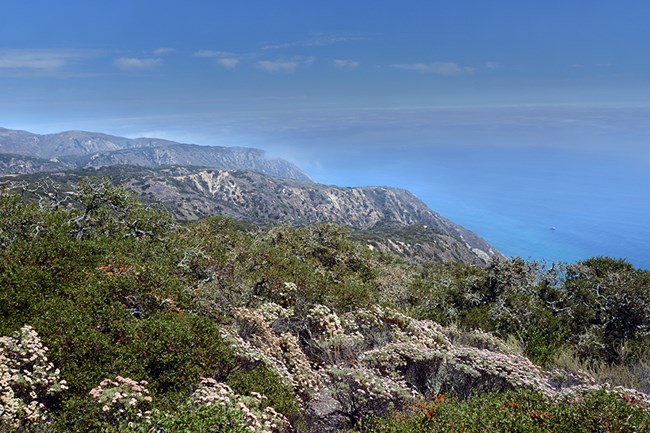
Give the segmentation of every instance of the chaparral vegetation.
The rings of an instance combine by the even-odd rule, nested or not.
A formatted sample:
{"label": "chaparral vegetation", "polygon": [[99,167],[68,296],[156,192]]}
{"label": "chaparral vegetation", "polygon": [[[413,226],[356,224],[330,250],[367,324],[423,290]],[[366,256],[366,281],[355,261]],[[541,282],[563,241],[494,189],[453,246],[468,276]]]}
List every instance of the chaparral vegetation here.
{"label": "chaparral vegetation", "polygon": [[391,432],[533,432],[650,431],[650,273],[621,260],[600,257],[573,264],[553,264],[495,259],[485,267],[462,264],[414,263],[378,252],[351,238],[348,229],[334,225],[253,227],[215,216],[182,226],[161,210],[144,205],[126,191],[100,179],[85,179],[65,198],[43,190],[37,203],[24,200],[19,191],[2,191],[0,205],[0,431],[15,432]]}

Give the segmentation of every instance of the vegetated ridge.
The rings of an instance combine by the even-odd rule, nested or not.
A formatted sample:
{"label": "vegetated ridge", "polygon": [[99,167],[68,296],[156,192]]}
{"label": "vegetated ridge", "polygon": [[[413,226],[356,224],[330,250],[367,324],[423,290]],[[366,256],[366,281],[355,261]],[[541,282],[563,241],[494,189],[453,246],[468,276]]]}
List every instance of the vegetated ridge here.
{"label": "vegetated ridge", "polygon": [[[475,264],[486,264],[493,257],[502,255],[479,236],[454,223],[428,208],[420,199],[404,189],[385,187],[339,187],[319,184],[309,181],[277,178],[250,171],[209,169],[196,167],[174,166],[154,169],[125,166],[113,167],[58,173],[52,176],[61,182],[72,184],[84,176],[110,177],[116,183],[136,192],[146,203],[159,202],[179,220],[192,221],[211,215],[220,215],[256,224],[285,224],[297,226],[328,222],[346,226],[355,230],[355,237],[366,242],[370,247],[416,260],[441,262],[458,261]],[[29,179],[32,183],[44,175],[27,177],[12,177],[14,181]]]}

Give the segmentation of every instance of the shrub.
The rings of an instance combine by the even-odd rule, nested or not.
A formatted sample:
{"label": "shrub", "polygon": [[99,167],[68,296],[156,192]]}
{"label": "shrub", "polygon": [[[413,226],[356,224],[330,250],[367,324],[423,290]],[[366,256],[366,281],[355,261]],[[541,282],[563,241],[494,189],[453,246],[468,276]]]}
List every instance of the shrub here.
{"label": "shrub", "polygon": [[24,326],[20,331],[15,333],[13,337],[0,337],[0,431],[14,431],[31,426],[49,422],[50,418],[49,411],[59,393],[67,389],[66,381],[60,379],[60,373],[48,359],[46,354],[48,350],[41,342],[37,333],[29,326]]}
{"label": "shrub", "polygon": [[150,419],[125,425],[119,430],[124,433],[149,433],[154,432],[177,433],[197,432],[206,433],[251,433],[249,426],[246,422],[241,411],[217,405],[198,405],[187,403],[178,407],[172,412],[155,412]]}
{"label": "shrub", "polygon": [[458,432],[479,433],[483,432],[498,433],[519,432],[523,433],[568,432],[582,433],[603,432],[633,432],[650,431],[650,412],[629,399],[625,399],[615,394],[601,390],[587,392],[562,400],[551,400],[538,393],[526,391],[514,391],[505,393],[477,396],[465,401],[441,396],[429,402],[422,402],[402,412],[398,412],[382,417],[376,417],[366,421],[356,432],[371,433],[437,433]]}

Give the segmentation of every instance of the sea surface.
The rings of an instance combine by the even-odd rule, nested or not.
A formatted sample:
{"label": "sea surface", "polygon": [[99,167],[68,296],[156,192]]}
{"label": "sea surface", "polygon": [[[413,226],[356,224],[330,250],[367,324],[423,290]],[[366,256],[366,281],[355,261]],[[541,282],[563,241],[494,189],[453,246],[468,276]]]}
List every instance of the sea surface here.
{"label": "sea surface", "polygon": [[550,262],[574,262],[592,257],[603,256],[626,259],[638,268],[650,269],[650,172],[645,161],[634,161],[609,155],[589,155],[564,151],[534,150],[516,151],[512,149],[484,152],[475,150],[471,153],[455,150],[429,152],[425,149],[391,158],[378,157],[363,164],[341,163],[338,170],[343,176],[324,180],[341,185],[387,185],[409,189],[435,211],[481,236],[506,255]]}
{"label": "sea surface", "polygon": [[445,184],[443,188],[427,187],[421,184],[412,186],[430,207],[480,235],[506,255],[539,260],[573,262],[596,256],[606,256],[625,259],[638,267],[650,269],[650,170],[644,169],[646,164],[601,157],[576,160],[577,155],[561,154],[563,153],[519,155],[519,162],[506,159],[500,162],[484,154],[479,162],[472,163],[452,158],[445,161],[435,181]]}
{"label": "sea surface", "polygon": [[323,115],[313,125],[303,120],[291,133],[281,134],[276,141],[289,143],[297,154],[294,160],[318,181],[340,185],[378,185],[397,186],[411,190],[435,211],[477,233],[505,254],[529,259],[572,262],[596,256],[622,257],[638,267],[650,270],[650,106],[594,106],[509,107],[499,108],[370,110]]}

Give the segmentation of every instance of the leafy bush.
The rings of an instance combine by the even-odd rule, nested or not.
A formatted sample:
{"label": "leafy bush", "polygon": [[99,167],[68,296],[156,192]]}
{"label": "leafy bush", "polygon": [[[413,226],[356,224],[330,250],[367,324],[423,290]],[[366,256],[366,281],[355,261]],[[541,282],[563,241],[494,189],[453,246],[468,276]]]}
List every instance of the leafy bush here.
{"label": "leafy bush", "polygon": [[245,421],[242,412],[217,405],[193,405],[188,403],[178,407],[174,412],[159,412],[154,414],[151,419],[125,425],[119,430],[124,433],[147,433],[154,432],[177,433],[195,432],[208,433],[252,433]]}
{"label": "leafy bush", "polygon": [[423,269],[411,286],[411,311],[416,317],[429,318],[444,324],[456,323],[462,327],[491,331],[504,338],[513,335],[522,342],[529,357],[542,365],[551,363],[566,350],[575,351],[583,361],[616,364],[633,364],[647,358],[646,348],[650,342],[650,272],[634,269],[628,262],[606,258],[595,258],[571,265],[554,264],[548,267],[536,262],[493,260],[486,269],[460,264],[434,266]]}
{"label": "leafy bush", "polygon": [[602,390],[589,392],[565,400],[553,401],[539,394],[521,391],[478,396],[465,401],[441,396],[430,402],[426,402],[388,416],[369,419],[355,432],[360,433],[439,433],[457,432],[480,433],[484,432],[505,433],[516,431],[521,433],[570,432],[580,433],[605,432],[633,432],[650,431],[650,411],[629,399],[627,400],[613,393]]}

